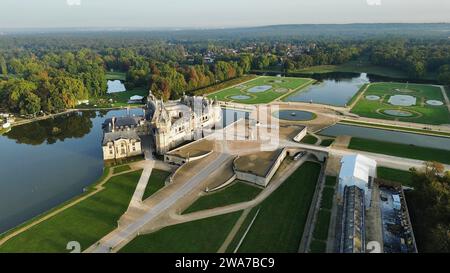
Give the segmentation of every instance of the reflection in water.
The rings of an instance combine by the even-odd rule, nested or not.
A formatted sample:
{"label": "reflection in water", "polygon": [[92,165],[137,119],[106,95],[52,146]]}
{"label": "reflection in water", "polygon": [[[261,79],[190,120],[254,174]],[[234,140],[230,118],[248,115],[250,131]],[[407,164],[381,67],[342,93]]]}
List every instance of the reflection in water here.
{"label": "reflection in water", "polygon": [[369,79],[365,73],[360,74],[350,74],[346,73],[344,74],[338,74],[341,76],[335,75],[325,74],[314,84],[287,97],[284,101],[288,101],[309,102],[325,104],[341,106],[345,106],[348,102],[358,91],[365,83],[369,83]]}
{"label": "reflection in water", "polygon": [[40,121],[29,123],[21,126],[13,127],[12,130],[5,135],[10,139],[16,140],[17,144],[22,144],[39,145],[45,142],[48,144],[53,144],[58,141],[63,141],[68,138],[81,138],[90,132],[93,125],[91,119],[96,117],[96,113],[91,111],[86,111],[78,113],[71,113],[66,115],[62,115]]}
{"label": "reflection in water", "polygon": [[402,144],[406,144],[439,149],[450,150],[450,138],[417,134],[395,131],[348,125],[341,124],[337,124],[320,131],[319,134],[327,136],[343,136],[343,135],[355,137],[384,141]]}
{"label": "reflection in water", "polygon": [[[92,184],[101,176],[103,167],[103,159],[101,146],[102,134],[102,124],[107,117],[127,115],[127,110],[101,111],[100,112],[88,111],[74,113],[15,127],[6,135],[0,136],[0,233],[1,233],[82,193],[84,188]],[[143,115],[142,109],[132,109],[130,114]]]}

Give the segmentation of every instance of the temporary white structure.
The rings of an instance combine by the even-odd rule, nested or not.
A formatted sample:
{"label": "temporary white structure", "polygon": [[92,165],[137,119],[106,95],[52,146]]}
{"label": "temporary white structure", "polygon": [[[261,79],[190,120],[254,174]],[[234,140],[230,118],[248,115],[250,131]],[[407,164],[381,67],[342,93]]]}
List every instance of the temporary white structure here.
{"label": "temporary white structure", "polygon": [[340,197],[343,197],[344,190],[346,186],[355,186],[359,188],[364,191],[366,207],[370,207],[371,192],[369,182],[371,177],[376,177],[376,161],[365,156],[357,154],[343,156],[341,163],[341,167],[339,175],[339,187],[338,192]]}

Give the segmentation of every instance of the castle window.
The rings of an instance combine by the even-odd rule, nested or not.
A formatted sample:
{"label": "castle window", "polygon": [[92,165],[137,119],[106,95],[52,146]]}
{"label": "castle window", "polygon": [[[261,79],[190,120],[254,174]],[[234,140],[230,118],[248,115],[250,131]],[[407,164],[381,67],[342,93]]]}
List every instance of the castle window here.
{"label": "castle window", "polygon": [[110,148],[109,152],[112,156],[113,153],[113,150],[111,149]]}

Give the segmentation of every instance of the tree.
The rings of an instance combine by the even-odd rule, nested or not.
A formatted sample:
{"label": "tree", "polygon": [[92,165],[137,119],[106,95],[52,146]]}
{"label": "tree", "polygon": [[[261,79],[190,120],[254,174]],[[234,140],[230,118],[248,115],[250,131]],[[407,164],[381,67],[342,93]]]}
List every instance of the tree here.
{"label": "tree", "polygon": [[426,162],[423,171],[412,170],[413,176],[413,181],[416,186],[415,190],[407,193],[407,200],[410,211],[419,251],[426,252],[450,252],[450,203],[450,175],[447,173],[443,173],[444,169],[442,164],[434,162]]}
{"label": "tree", "polygon": [[20,112],[22,114],[30,114],[34,115],[40,111],[41,107],[41,102],[38,96],[33,93],[29,91],[26,91],[22,96],[22,98],[19,104]]}
{"label": "tree", "polygon": [[3,56],[1,54],[0,56],[0,74],[7,75],[8,73],[7,65],[5,60]]}
{"label": "tree", "polygon": [[439,68],[438,81],[442,84],[446,85],[450,85],[450,65],[444,65]]}

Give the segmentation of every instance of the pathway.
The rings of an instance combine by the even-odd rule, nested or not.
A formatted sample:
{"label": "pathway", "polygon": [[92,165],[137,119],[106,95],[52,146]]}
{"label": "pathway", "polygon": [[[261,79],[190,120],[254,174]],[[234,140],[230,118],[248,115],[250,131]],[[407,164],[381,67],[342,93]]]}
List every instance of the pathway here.
{"label": "pathway", "polygon": [[309,251],[309,247],[312,239],[315,226],[317,219],[318,213],[320,209],[322,192],[325,179],[325,171],[326,167],[322,164],[320,173],[315,189],[312,201],[308,212],[307,219],[305,224],[303,233],[298,252],[300,253],[304,253]]}
{"label": "pathway", "polygon": [[115,250],[114,248],[130,241],[137,235],[141,228],[172,206],[181,198],[186,195],[203,181],[222,164],[229,158],[229,154],[220,154],[218,157],[185,183],[178,189],[169,196],[154,206],[139,218],[124,226],[120,226],[102,239],[95,245],[89,248],[86,252],[103,253],[107,253]]}
{"label": "pathway", "polygon": [[447,93],[444,86],[439,86],[441,89],[445,102],[445,103],[447,106],[450,113],[450,101],[447,95]]}
{"label": "pathway", "polygon": [[155,165],[155,160],[153,156],[152,142],[150,136],[142,136],[142,147],[144,151],[144,155],[146,160],[142,162],[143,171],[140,178],[133,195],[128,209],[136,208],[139,209],[143,208],[142,199],[153,169]]}
{"label": "pathway", "polygon": [[228,235],[222,245],[217,252],[220,253],[225,253],[228,247],[240,229],[242,225],[247,217],[251,210],[251,208],[248,208],[244,210],[240,217],[237,221]]}

